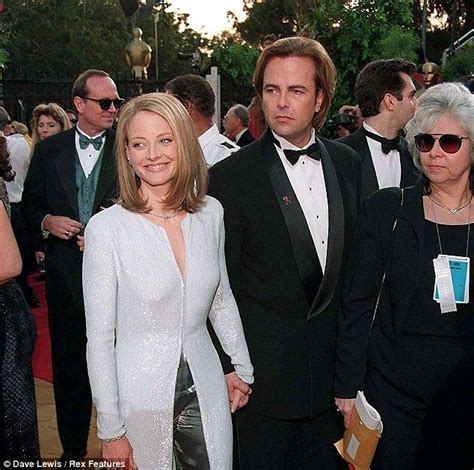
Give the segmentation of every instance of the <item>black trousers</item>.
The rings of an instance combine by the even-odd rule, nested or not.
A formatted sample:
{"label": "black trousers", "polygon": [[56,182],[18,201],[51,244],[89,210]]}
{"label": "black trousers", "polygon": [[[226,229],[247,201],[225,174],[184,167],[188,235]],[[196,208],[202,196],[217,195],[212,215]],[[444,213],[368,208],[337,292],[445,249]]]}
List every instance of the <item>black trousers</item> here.
{"label": "black trousers", "polygon": [[52,354],[53,382],[56,407],[58,430],[64,453],[76,454],[86,450],[91,416],[92,402],[86,360],[86,333],[84,307],[76,304],[70,299],[65,299],[65,303],[61,305],[49,304],[48,307]]}
{"label": "black trousers", "polygon": [[347,465],[338,454],[333,444],[339,425],[340,417],[335,414],[335,410],[329,410],[314,418],[305,418],[290,420],[281,420],[260,415],[244,409],[237,414],[237,427],[240,470],[324,470],[347,469]]}

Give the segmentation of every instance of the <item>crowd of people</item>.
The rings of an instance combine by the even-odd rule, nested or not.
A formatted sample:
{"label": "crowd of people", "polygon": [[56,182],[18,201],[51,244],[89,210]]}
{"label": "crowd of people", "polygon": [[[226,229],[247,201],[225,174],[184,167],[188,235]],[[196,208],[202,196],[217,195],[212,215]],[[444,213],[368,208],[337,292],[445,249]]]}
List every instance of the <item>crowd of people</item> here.
{"label": "crowd of people", "polygon": [[[303,36],[272,40],[261,52],[253,75],[256,97],[250,108],[238,103],[229,108],[223,120],[224,136],[213,121],[216,95],[207,81],[196,75],[182,75],[166,83],[163,93],[145,94],[123,103],[113,79],[103,70],[88,70],[78,77],[72,89],[73,117],[54,103],[38,105],[33,112],[31,143],[25,140],[25,129],[0,140],[0,278],[1,430],[0,449],[7,458],[38,460],[39,453],[31,359],[35,329],[28,303],[34,302],[27,285],[28,259],[44,259],[57,422],[63,452],[60,462],[71,467],[86,456],[92,404],[97,408],[97,426],[104,460],[128,462],[129,467],[149,470],[182,469],[342,469],[348,467],[333,445],[350,425],[358,390],[380,412],[384,428],[371,469],[473,468],[474,414],[468,403],[474,394],[474,318],[471,258],[474,254],[473,239],[474,95],[460,83],[443,83],[427,88],[418,99],[413,79],[416,65],[398,58],[370,62],[359,73],[354,90],[357,105],[346,109],[359,123],[334,141],[321,136],[336,88],[336,68],[321,43]],[[252,113],[263,114],[266,128],[253,136]],[[11,123],[5,110],[0,111],[0,133]],[[19,138],[25,141],[27,152],[18,151]]]}

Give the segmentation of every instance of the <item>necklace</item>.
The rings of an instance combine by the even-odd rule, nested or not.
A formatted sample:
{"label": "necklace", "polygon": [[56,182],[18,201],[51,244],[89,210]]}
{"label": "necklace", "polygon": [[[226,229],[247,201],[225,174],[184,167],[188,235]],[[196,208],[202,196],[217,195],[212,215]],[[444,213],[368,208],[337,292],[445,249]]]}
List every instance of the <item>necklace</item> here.
{"label": "necklace", "polygon": [[166,220],[171,219],[177,216],[178,214],[178,209],[177,209],[171,214],[162,214],[151,212],[147,212],[151,215],[157,218],[163,219]]}
{"label": "necklace", "polygon": [[[432,204],[433,215],[434,215],[436,229],[439,246],[440,250],[440,254],[443,254],[443,251],[442,247],[440,234],[437,220],[436,215],[434,208],[433,202],[437,203],[430,197]],[[469,207],[468,226],[467,230],[466,251],[466,255],[464,256],[468,257],[469,249],[470,234],[471,222],[470,224],[471,216],[471,206]],[[464,204],[461,208],[466,206],[468,204]],[[472,200],[472,196],[471,194],[471,198]],[[458,210],[460,210],[459,207]]]}
{"label": "necklace", "polygon": [[467,202],[464,203],[460,206],[456,208],[450,208],[441,203],[435,199],[430,195],[429,198],[431,202],[447,210],[451,213],[454,214],[458,212],[469,205],[472,199],[472,192],[471,195]]}

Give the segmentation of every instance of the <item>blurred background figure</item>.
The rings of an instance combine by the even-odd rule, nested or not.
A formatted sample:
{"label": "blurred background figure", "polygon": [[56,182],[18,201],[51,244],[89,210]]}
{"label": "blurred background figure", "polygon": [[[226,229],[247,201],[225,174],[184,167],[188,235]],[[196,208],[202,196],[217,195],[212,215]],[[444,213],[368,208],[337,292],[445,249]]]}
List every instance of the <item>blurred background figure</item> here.
{"label": "blurred background figure", "polygon": [[0,454],[3,460],[39,460],[39,449],[34,386],[31,363],[31,357],[35,343],[35,323],[22,293],[14,279],[21,273],[21,257],[9,219],[9,205],[5,182],[11,182],[15,176],[9,163],[7,143],[0,130],[0,297]]}
{"label": "blurred background figure", "polygon": [[249,113],[247,108],[243,104],[238,104],[231,107],[223,118],[223,124],[227,137],[232,138],[240,148],[251,143],[255,140],[248,128],[249,122]]}
{"label": "blurred background figure", "polygon": [[[33,111],[33,116],[31,121],[32,135],[32,154],[37,143],[49,137],[72,127],[71,120],[66,112],[62,107],[55,103],[44,103],[35,107]],[[44,267],[45,254],[44,241],[42,237],[34,233],[35,260],[39,266]],[[75,115],[72,111],[69,111],[70,114]]]}
{"label": "blurred background figure", "polygon": [[20,122],[16,121],[11,121],[11,126],[12,130],[13,128],[14,134],[21,134],[29,144],[31,147],[32,141],[32,139],[30,135],[29,136],[29,131],[28,127],[24,124]]}
{"label": "blurred background figure", "polygon": [[337,114],[331,117],[326,124],[327,129],[335,133],[337,137],[343,137],[351,134],[361,127],[363,121],[361,115],[360,109],[357,105],[353,106],[354,105],[345,104],[339,109]]}
{"label": "blurred background figure", "polygon": [[77,122],[77,112],[71,109],[66,109],[65,111],[69,120],[71,124],[71,125],[75,125]]}
{"label": "blurred background figure", "polygon": [[62,107],[55,103],[49,103],[47,104],[41,104],[35,107],[33,111],[33,116],[31,121],[32,137],[32,142],[33,150],[37,143],[49,137],[72,127],[70,119]]}
{"label": "blurred background figure", "polygon": [[412,77],[416,71],[416,64],[398,58],[393,59],[373,61],[366,65],[358,74],[354,90],[355,95],[363,120],[362,126],[353,133],[338,139],[338,141],[354,149],[362,159],[362,196],[366,197],[376,190],[386,187],[404,187],[411,186],[415,181],[415,169],[412,158],[405,141],[401,134],[408,121],[412,118],[417,106],[416,90]]}
{"label": "blurred background figure", "polygon": [[278,39],[276,34],[270,33],[271,34],[266,34],[264,37],[263,43],[263,47],[267,47],[271,45]]}
{"label": "blurred background figure", "polygon": [[205,158],[206,162],[209,167],[224,159],[240,148],[228,138],[220,133],[218,127],[213,121],[213,117],[215,113],[215,95],[211,86],[203,77],[193,74],[186,75],[178,76],[166,83],[165,88],[166,93],[173,95],[184,105],[195,125],[199,142]]}

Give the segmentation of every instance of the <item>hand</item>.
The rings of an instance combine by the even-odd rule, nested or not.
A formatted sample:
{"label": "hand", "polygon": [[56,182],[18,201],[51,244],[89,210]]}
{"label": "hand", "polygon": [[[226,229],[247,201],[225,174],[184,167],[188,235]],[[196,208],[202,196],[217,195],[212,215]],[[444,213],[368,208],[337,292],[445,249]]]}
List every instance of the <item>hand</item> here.
{"label": "hand", "polygon": [[41,251],[35,251],[35,259],[37,264],[39,265],[41,262],[41,260],[44,260],[45,256],[45,252]]}
{"label": "hand", "polygon": [[344,425],[346,429],[348,429],[350,424],[351,420],[352,413],[355,402],[355,398],[353,399],[345,399],[335,398],[335,401],[337,408],[342,414],[344,418]]}
{"label": "hand", "polygon": [[247,404],[249,399],[249,396],[252,392],[252,390],[248,384],[241,379],[235,371],[225,375],[226,385],[227,383],[228,395],[232,414],[238,409],[241,408]]}
{"label": "hand", "polygon": [[83,252],[84,250],[85,243],[84,240],[84,236],[78,235],[77,236],[77,246],[78,246],[80,251]]}
{"label": "hand", "polygon": [[102,442],[102,458],[108,461],[124,463],[128,469],[134,470],[138,469],[137,465],[134,463],[133,454],[133,450],[126,436],[121,437],[123,438],[113,442]]}
{"label": "hand", "polygon": [[70,239],[79,233],[82,227],[81,223],[70,218],[62,216],[47,215],[43,222],[43,229],[49,232],[53,235],[61,239],[66,240]]}

